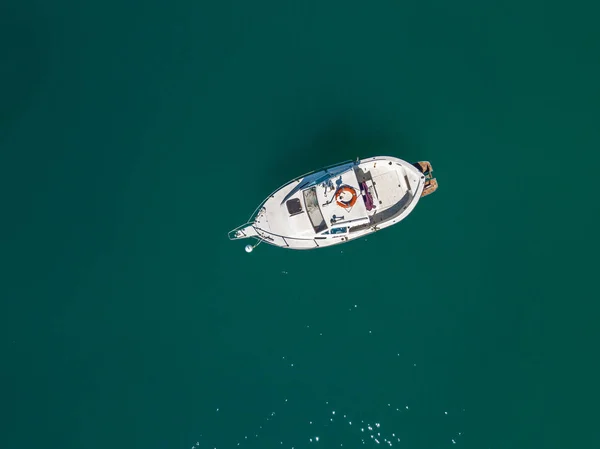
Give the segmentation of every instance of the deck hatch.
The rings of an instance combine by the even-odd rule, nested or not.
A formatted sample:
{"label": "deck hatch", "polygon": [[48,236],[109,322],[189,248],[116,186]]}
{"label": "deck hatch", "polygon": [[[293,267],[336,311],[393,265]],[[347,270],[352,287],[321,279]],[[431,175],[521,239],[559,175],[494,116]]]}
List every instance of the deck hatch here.
{"label": "deck hatch", "polygon": [[291,217],[292,216],[302,213],[303,211],[301,202],[299,198],[295,198],[288,200],[286,203],[287,209]]}

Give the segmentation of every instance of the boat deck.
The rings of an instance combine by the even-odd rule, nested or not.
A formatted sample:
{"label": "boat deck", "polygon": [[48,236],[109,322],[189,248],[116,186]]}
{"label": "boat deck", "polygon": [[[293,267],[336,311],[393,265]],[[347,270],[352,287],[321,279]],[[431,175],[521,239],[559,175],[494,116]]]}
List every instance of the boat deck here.
{"label": "boat deck", "polygon": [[261,236],[272,243],[280,246],[309,247],[333,244],[338,241],[343,241],[385,227],[403,219],[413,208],[423,188],[423,176],[414,166],[396,158],[379,157],[333,167],[332,169],[318,171],[292,181],[277,191],[264,202],[254,220],[254,227]]}

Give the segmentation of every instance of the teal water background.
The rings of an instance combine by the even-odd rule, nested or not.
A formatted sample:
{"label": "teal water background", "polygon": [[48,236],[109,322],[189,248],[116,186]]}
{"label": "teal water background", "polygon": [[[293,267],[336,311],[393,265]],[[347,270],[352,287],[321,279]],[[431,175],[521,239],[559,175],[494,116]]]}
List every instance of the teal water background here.
{"label": "teal water background", "polygon": [[[148,2],[6,1],[0,7],[0,182],[3,203],[0,299],[0,448],[42,448],[338,448],[392,446],[404,448],[562,449],[600,447],[598,421],[597,238],[599,204],[593,192],[600,145],[600,8],[591,2],[298,1]],[[333,162],[382,154],[432,162],[440,187],[401,224],[363,240],[319,251],[293,252],[262,245],[248,256],[241,242],[228,242],[226,232],[243,222],[266,195],[290,178]]]}

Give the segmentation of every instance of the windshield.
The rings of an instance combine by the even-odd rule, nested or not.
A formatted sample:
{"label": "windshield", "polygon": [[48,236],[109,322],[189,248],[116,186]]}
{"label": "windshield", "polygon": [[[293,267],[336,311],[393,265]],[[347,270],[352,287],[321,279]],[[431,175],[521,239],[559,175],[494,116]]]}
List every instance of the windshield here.
{"label": "windshield", "polygon": [[328,228],[319,207],[316,191],[316,187],[311,187],[313,188],[308,189],[303,192],[305,203],[306,208],[312,225],[316,234]]}

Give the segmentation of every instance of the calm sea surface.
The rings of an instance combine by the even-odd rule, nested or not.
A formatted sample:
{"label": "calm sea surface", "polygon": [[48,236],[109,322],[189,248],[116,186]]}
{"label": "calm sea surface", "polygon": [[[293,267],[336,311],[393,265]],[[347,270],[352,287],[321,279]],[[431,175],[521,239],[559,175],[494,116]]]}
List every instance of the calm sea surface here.
{"label": "calm sea surface", "polygon": [[[356,0],[252,1],[77,1],[7,0],[0,5],[0,186],[2,193],[0,303],[0,449],[185,449],[360,448],[587,449],[600,447],[598,400],[598,231],[597,168],[600,163],[600,7],[595,2]],[[440,187],[402,223],[363,240],[318,251],[297,252],[261,245],[251,255],[226,237],[272,190],[297,175],[335,162],[378,154],[432,162]]]}

